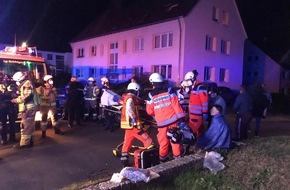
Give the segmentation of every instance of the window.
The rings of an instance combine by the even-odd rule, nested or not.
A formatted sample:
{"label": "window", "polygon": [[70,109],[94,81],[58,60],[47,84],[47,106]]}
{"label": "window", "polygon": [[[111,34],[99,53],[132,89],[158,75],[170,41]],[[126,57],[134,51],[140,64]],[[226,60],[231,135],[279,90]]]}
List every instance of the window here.
{"label": "window", "polygon": [[96,70],[98,69],[94,68],[89,68],[89,76],[96,78],[97,76],[97,71]]}
{"label": "window", "polygon": [[212,20],[218,22],[219,20],[219,12],[220,12],[219,8],[218,8],[214,6],[213,8],[212,15]]}
{"label": "window", "polygon": [[110,54],[109,67],[109,71],[110,73],[114,73],[114,75],[112,75],[113,80],[114,79],[116,79],[119,77],[115,74],[118,72],[118,43],[116,42],[110,44]]}
{"label": "window", "polygon": [[141,77],[139,76],[143,75],[143,66],[135,66],[133,67],[132,68],[132,76]]}
{"label": "window", "polygon": [[172,65],[153,65],[152,68],[152,72],[160,73],[164,78],[170,79],[172,76]]}
{"label": "window", "polygon": [[227,11],[223,11],[222,14],[222,24],[228,26],[229,24],[229,13]]}
{"label": "window", "polygon": [[85,57],[84,56],[84,48],[81,48],[77,49],[77,58]]}
{"label": "window", "polygon": [[60,71],[64,71],[65,67],[64,66],[64,56],[60,55],[56,55],[56,70]]}
{"label": "window", "polygon": [[76,77],[84,77],[84,69],[77,69],[75,70],[76,72]]}
{"label": "window", "polygon": [[104,47],[103,43],[100,47],[100,56],[103,56],[104,54]]}
{"label": "window", "polygon": [[124,54],[127,53],[127,40],[124,40],[123,43],[123,52]]}
{"label": "window", "polygon": [[207,65],[204,69],[204,81],[214,81],[215,77],[215,68],[213,67],[207,67]]}
{"label": "window", "polygon": [[206,40],[205,49],[209,51],[216,52],[217,46],[217,39],[216,37],[212,37],[208,35],[206,35]]}
{"label": "window", "polygon": [[229,69],[221,68],[220,71],[220,76],[219,79],[220,77],[220,82],[229,82]]}
{"label": "window", "polygon": [[145,50],[144,49],[144,38],[142,37],[137,38],[135,40],[134,49],[136,52],[141,51]]}
{"label": "window", "polygon": [[47,60],[53,60],[53,58],[52,54],[47,54]]}
{"label": "window", "polygon": [[97,46],[91,46],[91,56],[96,56],[97,54]]}
{"label": "window", "polygon": [[164,48],[173,46],[173,33],[167,33],[163,34],[159,34],[155,36],[154,37],[154,48]]}
{"label": "window", "polygon": [[231,45],[230,41],[222,40],[221,41],[221,53],[226,55],[230,55],[230,45]]}
{"label": "window", "polygon": [[126,66],[123,66],[122,69],[122,78],[123,80],[127,78]]}

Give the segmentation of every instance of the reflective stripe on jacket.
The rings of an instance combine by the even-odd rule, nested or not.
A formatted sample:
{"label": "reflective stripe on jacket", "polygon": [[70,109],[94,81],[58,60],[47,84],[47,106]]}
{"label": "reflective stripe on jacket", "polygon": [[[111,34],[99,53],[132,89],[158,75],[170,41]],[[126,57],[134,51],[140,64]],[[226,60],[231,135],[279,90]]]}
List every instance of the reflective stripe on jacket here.
{"label": "reflective stripe on jacket", "polygon": [[[139,113],[139,105],[141,102],[138,97],[130,93],[128,93],[122,96],[123,98],[122,103],[123,105],[121,115],[121,128],[124,129],[133,129],[131,128],[136,127],[139,129],[142,127],[141,124]],[[132,98],[134,105],[134,107],[130,109],[133,110],[134,119],[136,123],[136,126],[133,126],[133,122],[132,124],[130,120],[131,119],[127,113],[126,112],[127,104],[127,100],[129,99]]]}
{"label": "reflective stripe on jacket", "polygon": [[189,113],[191,114],[200,115],[208,112],[208,94],[206,90],[201,89],[200,90],[199,87],[195,88],[191,91],[189,102]]}
{"label": "reflective stripe on jacket", "polygon": [[155,116],[155,119],[157,123],[157,126],[160,127],[168,125],[172,123],[185,116],[185,114],[183,110],[178,101],[178,97],[175,93],[163,92],[162,93],[152,96],[149,92],[149,97],[151,96],[152,97],[150,101],[147,101],[146,107],[146,111],[148,115]]}

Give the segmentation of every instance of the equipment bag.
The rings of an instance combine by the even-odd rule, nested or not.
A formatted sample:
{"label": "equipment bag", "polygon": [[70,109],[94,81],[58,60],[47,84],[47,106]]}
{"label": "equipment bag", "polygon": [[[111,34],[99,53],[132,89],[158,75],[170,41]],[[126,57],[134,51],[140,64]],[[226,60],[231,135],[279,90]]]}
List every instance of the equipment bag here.
{"label": "equipment bag", "polygon": [[157,148],[147,149],[142,149],[140,148],[134,151],[134,166],[137,168],[141,168],[145,169],[159,164],[159,157],[158,150]]}

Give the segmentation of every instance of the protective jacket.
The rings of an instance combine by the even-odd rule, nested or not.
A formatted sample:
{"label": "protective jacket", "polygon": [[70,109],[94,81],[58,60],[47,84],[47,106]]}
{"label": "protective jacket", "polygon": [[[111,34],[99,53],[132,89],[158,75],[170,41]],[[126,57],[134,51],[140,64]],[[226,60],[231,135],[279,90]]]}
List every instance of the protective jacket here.
{"label": "protective jacket", "polygon": [[150,99],[151,100],[147,101],[146,107],[146,111],[148,115],[155,116],[155,119],[157,123],[157,126],[160,127],[166,126],[175,122],[179,119],[185,117],[185,114],[183,110],[178,101],[178,98],[176,94],[170,89],[172,88],[168,88],[166,92],[166,90],[159,91],[161,90],[159,89],[154,90],[148,94]]}
{"label": "protective jacket", "polygon": [[18,103],[19,105],[19,112],[24,112],[22,111],[28,110],[34,108],[40,104],[40,100],[38,94],[36,93],[34,88],[30,80],[25,80],[19,87],[19,96],[15,99],[15,103]]}
{"label": "protective jacket", "polygon": [[56,88],[52,87],[51,88],[47,88],[43,86],[41,86],[36,89],[36,90],[39,95],[41,101],[40,102],[40,106],[56,106],[56,100],[57,92]]}
{"label": "protective jacket", "polygon": [[208,112],[208,95],[207,90],[199,88],[201,87],[197,85],[191,92],[189,102],[189,112],[190,114],[201,115]]}
{"label": "protective jacket", "polygon": [[97,85],[87,85],[84,89],[84,96],[85,100],[94,100],[94,102],[97,98],[97,97],[100,92],[100,91]]}
{"label": "protective jacket", "polygon": [[121,128],[124,129],[131,129],[134,127],[138,128],[139,130],[142,126],[141,125],[139,113],[139,106],[142,100],[133,94],[132,93],[128,93],[124,95],[121,102],[123,104],[123,108],[121,114]]}

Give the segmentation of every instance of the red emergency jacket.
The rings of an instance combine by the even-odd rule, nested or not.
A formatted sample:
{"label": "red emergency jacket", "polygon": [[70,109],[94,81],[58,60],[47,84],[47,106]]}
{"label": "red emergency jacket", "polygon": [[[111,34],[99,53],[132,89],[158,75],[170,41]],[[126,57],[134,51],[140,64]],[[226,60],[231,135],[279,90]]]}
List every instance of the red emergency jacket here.
{"label": "red emergency jacket", "polygon": [[185,117],[185,114],[183,110],[178,101],[178,97],[177,97],[176,93],[170,93],[171,89],[169,88],[168,90],[152,96],[150,92],[149,95],[150,100],[148,101],[147,102],[146,107],[146,111],[148,115],[155,116],[155,119],[158,127],[162,127],[170,124],[175,122],[179,119]]}
{"label": "red emergency jacket", "polygon": [[136,123],[136,125],[135,127],[139,129],[142,128],[139,113],[139,107],[140,103],[144,100],[142,100],[136,96],[132,94],[129,93],[122,95],[121,101],[118,102],[121,103],[123,105],[121,113],[121,128],[124,129],[131,129],[135,126],[132,125],[134,124],[130,122],[130,120],[129,116],[127,116],[126,112],[126,108],[127,100],[130,98],[132,98],[134,103],[134,113],[135,117],[134,119]]}
{"label": "red emergency jacket", "polygon": [[193,89],[191,92],[189,102],[189,112],[190,114],[201,115],[208,112],[208,94],[206,89],[202,89],[201,86],[200,87],[198,83]]}

